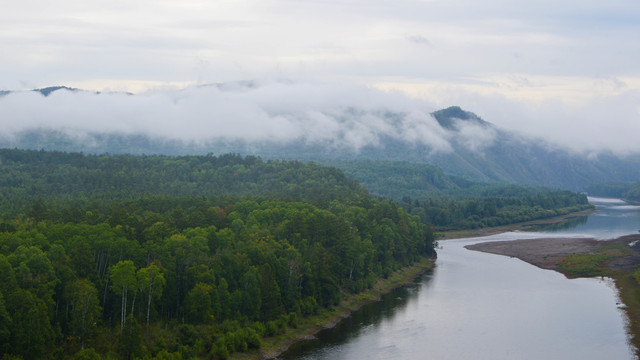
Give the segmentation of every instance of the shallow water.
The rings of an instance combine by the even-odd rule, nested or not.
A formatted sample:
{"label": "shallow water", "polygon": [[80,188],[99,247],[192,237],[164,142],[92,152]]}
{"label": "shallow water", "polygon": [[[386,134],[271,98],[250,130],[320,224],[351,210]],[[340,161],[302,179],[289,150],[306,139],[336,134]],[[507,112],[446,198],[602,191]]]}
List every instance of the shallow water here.
{"label": "shallow water", "polygon": [[[610,201],[597,202],[608,215],[594,214],[573,229],[547,230],[543,232],[514,232],[481,238],[441,241],[436,268],[419,279],[415,285],[396,290],[384,297],[382,302],[367,305],[336,327],[320,333],[317,340],[300,343],[290,349],[280,359],[631,359],[635,358],[626,333],[626,319],[618,304],[617,294],[611,280],[598,278],[569,280],[559,273],[540,269],[517,259],[467,250],[463,246],[477,242],[551,236],[581,236],[588,235],[599,238],[621,232],[626,227],[632,232],[638,231],[632,225],[619,226],[618,218],[638,216],[638,208]],[[600,219],[611,219],[614,224]]]}

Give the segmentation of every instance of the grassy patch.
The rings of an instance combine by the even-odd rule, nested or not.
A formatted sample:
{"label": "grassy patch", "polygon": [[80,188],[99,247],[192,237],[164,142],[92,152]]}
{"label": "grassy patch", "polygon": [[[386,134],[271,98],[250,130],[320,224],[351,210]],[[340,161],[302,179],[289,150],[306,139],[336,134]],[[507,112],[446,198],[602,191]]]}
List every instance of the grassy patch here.
{"label": "grassy patch", "polygon": [[436,239],[451,239],[462,238],[477,237],[482,236],[482,233],[478,232],[462,231],[447,231],[445,232],[441,232],[436,234]]}
{"label": "grassy patch", "polygon": [[613,256],[621,256],[632,255],[633,253],[633,249],[632,251],[627,243],[614,242],[607,245],[601,248],[600,252]]}
{"label": "grassy patch", "polygon": [[619,243],[614,243],[601,247],[596,254],[576,254],[568,255],[558,262],[558,266],[563,273],[573,276],[581,277],[585,277],[607,275],[606,270],[601,266],[607,261],[614,258],[624,256],[630,255],[634,252],[625,244]]}
{"label": "grassy patch", "polygon": [[611,257],[603,254],[574,254],[567,256],[558,262],[561,272],[574,276],[582,276],[586,277],[603,275],[603,269],[598,266]]}

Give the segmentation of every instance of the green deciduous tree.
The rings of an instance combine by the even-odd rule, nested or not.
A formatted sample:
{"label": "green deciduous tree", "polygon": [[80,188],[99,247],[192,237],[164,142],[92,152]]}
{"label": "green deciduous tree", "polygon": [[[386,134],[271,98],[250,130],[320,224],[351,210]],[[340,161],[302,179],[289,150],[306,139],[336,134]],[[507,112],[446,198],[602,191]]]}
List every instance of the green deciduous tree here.
{"label": "green deciduous tree", "polygon": [[4,354],[9,350],[11,330],[11,323],[12,321],[10,316],[6,309],[5,305],[5,301],[2,292],[0,292],[0,354]]}
{"label": "green deciduous tree", "polygon": [[127,316],[127,296],[130,291],[137,291],[137,286],[136,269],[134,263],[128,259],[117,263],[110,268],[111,290],[121,297],[121,332],[124,330]]}
{"label": "green deciduous tree", "polygon": [[187,310],[188,317],[191,322],[198,323],[208,323],[212,321],[214,316],[213,315],[211,295],[213,291],[213,285],[202,283],[197,283],[188,293],[185,300],[185,306]]}
{"label": "green deciduous tree", "polygon": [[166,281],[160,267],[154,264],[152,264],[147,267],[139,269],[136,275],[137,276],[138,286],[147,293],[147,304],[146,321],[149,325],[150,311],[152,299],[161,297]]}
{"label": "green deciduous tree", "polygon": [[48,308],[45,302],[28,290],[21,289],[17,289],[9,295],[7,304],[12,316],[11,337],[11,349],[13,354],[19,355],[26,359],[40,359],[53,344],[55,334],[50,321]]}
{"label": "green deciduous tree", "polygon": [[279,287],[275,279],[275,275],[272,268],[269,264],[265,264],[260,267],[261,284],[260,288],[261,302],[261,311],[263,320],[272,320],[285,311],[284,310]]}
{"label": "green deciduous tree", "polygon": [[71,305],[70,314],[70,326],[73,335],[80,338],[81,348],[84,348],[86,339],[93,334],[99,320],[99,317],[102,310],[99,303],[98,296],[98,292],[94,285],[87,279],[78,279],[69,284],[66,290],[69,301]]}

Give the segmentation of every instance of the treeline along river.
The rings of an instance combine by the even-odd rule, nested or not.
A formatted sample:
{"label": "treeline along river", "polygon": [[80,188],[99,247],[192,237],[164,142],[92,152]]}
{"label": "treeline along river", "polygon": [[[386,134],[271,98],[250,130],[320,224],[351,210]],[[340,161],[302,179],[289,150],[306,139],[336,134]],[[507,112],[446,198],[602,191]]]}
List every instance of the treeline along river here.
{"label": "treeline along river", "polygon": [[413,285],[398,289],[386,295],[381,302],[367,305],[334,328],[319,333],[317,339],[297,344],[279,358],[284,359],[552,359],[633,359],[635,350],[629,343],[625,315],[612,282],[606,278],[569,279],[557,272],[541,269],[514,258],[467,250],[463,246],[480,242],[541,237],[590,237],[606,239],[639,232],[640,226],[640,207],[630,205],[618,200],[591,198],[600,211],[562,227],[549,228],[536,232],[512,232],[487,237],[441,241],[436,268],[425,274]]}

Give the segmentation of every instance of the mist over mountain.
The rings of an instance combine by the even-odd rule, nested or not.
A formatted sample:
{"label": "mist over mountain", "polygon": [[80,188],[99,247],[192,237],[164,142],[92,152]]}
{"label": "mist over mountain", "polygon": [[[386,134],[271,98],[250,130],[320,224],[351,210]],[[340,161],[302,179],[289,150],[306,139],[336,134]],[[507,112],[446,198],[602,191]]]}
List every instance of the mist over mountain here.
{"label": "mist over mountain", "polygon": [[7,147],[99,153],[164,154],[170,155],[235,153],[258,155],[267,159],[403,161],[436,165],[446,173],[480,181],[516,183],[580,190],[595,182],[632,181],[640,180],[640,155],[620,155],[605,151],[586,154],[500,128],[469,111],[455,106],[439,110],[428,104],[402,95],[362,87],[274,82],[240,82],[199,86],[178,90],[160,90],[138,95],[127,93],[97,93],[60,86],[27,91],[5,91],[0,94],[0,146]]}

